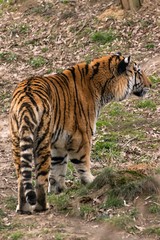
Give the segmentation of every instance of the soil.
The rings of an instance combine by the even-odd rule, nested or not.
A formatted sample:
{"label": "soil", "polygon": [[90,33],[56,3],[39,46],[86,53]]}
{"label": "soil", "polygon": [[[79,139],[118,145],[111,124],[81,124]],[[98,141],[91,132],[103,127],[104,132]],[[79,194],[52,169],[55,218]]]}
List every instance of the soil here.
{"label": "soil", "polygon": [[[146,1],[141,9],[135,13],[120,11],[120,17],[111,16],[113,11],[118,7],[117,1],[56,1],[16,0],[11,3],[0,1],[1,6],[0,13],[0,43],[1,47],[0,58],[0,133],[0,209],[4,214],[2,224],[9,228],[0,230],[0,239],[32,239],[47,240],[52,239],[59,240],[63,239],[68,240],[119,240],[123,239],[134,240],[143,239],[148,240],[159,239],[159,237],[134,235],[110,226],[109,224],[93,221],[89,222],[79,217],[71,217],[54,211],[52,208],[46,212],[27,216],[21,215],[17,215],[14,210],[7,207],[7,200],[11,197],[17,198],[17,186],[15,172],[12,160],[8,121],[9,107],[13,90],[18,82],[24,78],[36,74],[45,74],[58,71],[72,65],[77,62],[85,60],[110,52],[119,51],[130,54],[143,65],[149,75],[155,74],[160,77],[160,5],[159,0]],[[91,41],[91,31],[105,30],[110,27],[114,28],[116,32],[120,32],[119,41],[114,41],[112,45],[106,46],[106,51],[102,45],[99,50],[97,44]],[[45,62],[35,63],[32,59],[38,56],[42,56]],[[16,238],[13,234],[20,231],[22,235]],[[103,14],[109,8],[109,15]],[[126,31],[130,33],[130,37],[127,36]]]}

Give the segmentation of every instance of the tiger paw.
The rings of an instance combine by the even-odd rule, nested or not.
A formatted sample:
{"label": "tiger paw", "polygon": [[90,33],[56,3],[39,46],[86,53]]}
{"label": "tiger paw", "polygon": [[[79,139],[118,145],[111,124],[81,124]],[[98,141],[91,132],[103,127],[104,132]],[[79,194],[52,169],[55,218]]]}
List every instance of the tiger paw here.
{"label": "tiger paw", "polygon": [[21,207],[18,205],[17,204],[16,213],[21,214],[31,215],[32,213],[32,207],[27,203],[26,203]]}
{"label": "tiger paw", "polygon": [[34,212],[40,212],[47,211],[49,208],[49,204],[47,203],[42,206],[42,205],[37,202],[34,208],[33,209]]}

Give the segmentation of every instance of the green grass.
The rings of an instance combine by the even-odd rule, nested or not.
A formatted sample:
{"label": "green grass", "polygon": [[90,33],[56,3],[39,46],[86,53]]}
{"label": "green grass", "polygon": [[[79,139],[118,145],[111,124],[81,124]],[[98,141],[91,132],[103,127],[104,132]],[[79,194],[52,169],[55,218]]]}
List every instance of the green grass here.
{"label": "green grass", "polygon": [[160,77],[156,75],[152,75],[149,77],[152,83],[153,87],[157,88],[156,87],[159,82],[160,84]]}
{"label": "green grass", "polygon": [[47,63],[46,59],[41,56],[39,56],[31,58],[29,62],[32,67],[34,68],[38,68],[43,66]]}
{"label": "green grass", "polygon": [[54,239],[57,240],[64,240],[64,237],[61,233],[57,232],[58,233],[55,233]]}
{"label": "green grass", "polygon": [[4,0],[0,0],[0,5],[1,5],[5,7],[12,5],[14,2],[14,0],[6,0],[8,1]]}
{"label": "green grass", "polygon": [[5,201],[6,208],[10,210],[15,210],[16,208],[17,203],[17,199],[13,196],[10,196],[6,198]]}
{"label": "green grass", "polygon": [[21,24],[18,26],[19,30],[20,33],[24,34],[28,33],[30,29],[29,24],[28,26],[25,22],[24,24]]}
{"label": "green grass", "polygon": [[153,203],[149,208],[149,212],[153,214],[159,214],[160,212],[160,206],[156,204]]}
{"label": "green grass", "polygon": [[104,32],[98,31],[100,32],[94,32],[96,33],[92,34],[91,38],[93,42],[97,42],[101,44],[104,44],[113,42],[117,37],[113,30],[109,29],[111,30],[106,31],[108,32]]}
{"label": "green grass", "polygon": [[0,231],[1,231],[7,227],[3,224],[3,219],[6,215],[4,211],[1,209],[0,210]]}
{"label": "green grass", "polygon": [[110,223],[116,227],[120,229],[122,229],[126,230],[130,228],[134,223],[133,219],[132,218],[132,217],[127,214],[123,214],[119,216],[114,216],[110,219],[106,219],[106,221]]}
{"label": "green grass", "polygon": [[18,240],[23,238],[24,234],[24,233],[18,231],[16,232],[15,232],[10,235],[10,239],[13,240]]}
{"label": "green grass", "polygon": [[124,107],[119,103],[114,102],[114,103],[111,104],[108,109],[108,115],[113,116],[111,117],[116,117],[124,115],[125,111]]}
{"label": "green grass", "polygon": [[17,60],[17,55],[13,52],[1,52],[0,55],[0,60],[5,62],[10,63],[16,60]]}
{"label": "green grass", "polygon": [[96,124],[97,128],[97,130],[98,132],[98,128],[105,127],[111,127],[112,125],[111,121],[108,121],[107,119],[105,120],[98,120]]}
{"label": "green grass", "polygon": [[156,193],[158,188],[158,184],[156,180],[154,178],[148,177],[140,172],[136,171],[126,170],[114,170],[111,168],[105,168],[95,179],[88,187],[90,189],[100,189],[105,186],[106,186],[106,190],[110,196],[114,196],[120,198],[126,199],[127,200],[131,200],[140,195],[145,194]]}
{"label": "green grass", "polygon": [[63,211],[61,212],[68,210],[70,200],[69,195],[70,194],[66,194],[65,192],[60,195],[58,195],[52,194],[48,196],[48,201],[50,205],[52,205],[56,207],[58,211]]}
{"label": "green grass", "polygon": [[62,0],[60,1],[64,4],[68,4],[70,2],[67,0]]}
{"label": "green grass", "polygon": [[150,227],[146,229],[143,231],[143,233],[151,235],[153,234],[154,235],[160,236],[160,227]]}
{"label": "green grass", "polygon": [[117,196],[115,196],[111,194],[112,195],[108,195],[107,200],[104,202],[103,207],[103,208],[107,209],[105,208],[114,208],[112,207],[116,208],[119,208],[123,206],[124,204],[122,199]]}
{"label": "green grass", "polygon": [[40,50],[44,53],[48,51],[50,49],[47,47],[45,47]]}
{"label": "green grass", "polygon": [[150,49],[154,49],[155,48],[155,44],[153,43],[149,43],[145,45],[145,48]]}
{"label": "green grass", "polygon": [[89,214],[93,212],[95,212],[95,208],[93,207],[89,204],[81,204],[80,207],[80,215],[81,217],[85,217]]}
{"label": "green grass", "polygon": [[138,102],[136,106],[138,108],[143,108],[141,109],[145,108],[144,109],[156,110],[156,104],[153,100],[148,99],[139,101]]}

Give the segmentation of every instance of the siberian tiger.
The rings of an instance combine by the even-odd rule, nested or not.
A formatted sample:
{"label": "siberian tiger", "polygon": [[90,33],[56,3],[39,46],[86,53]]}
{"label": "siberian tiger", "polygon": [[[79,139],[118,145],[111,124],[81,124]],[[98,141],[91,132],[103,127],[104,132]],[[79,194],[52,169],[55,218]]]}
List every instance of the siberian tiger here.
{"label": "siberian tiger", "polygon": [[[10,111],[10,126],[12,145],[13,158],[16,170],[18,181],[18,198],[17,213],[31,213],[33,208],[36,211],[42,211],[47,209],[46,196],[47,188],[49,192],[61,192],[65,186],[65,178],[68,159],[74,164],[83,184],[92,182],[94,178],[90,171],[90,157],[92,138],[96,129],[96,123],[101,107],[113,100],[118,101],[125,99],[132,93],[138,96],[143,96],[151,86],[151,83],[145,74],[136,63],[130,61],[130,57],[124,58],[119,52],[118,54],[108,55],[98,59],[93,60],[90,64],[82,63],[76,65],[58,74],[48,76],[34,77],[24,80],[18,84],[13,94]],[[32,164],[34,160],[36,181],[35,192],[32,183]]]}

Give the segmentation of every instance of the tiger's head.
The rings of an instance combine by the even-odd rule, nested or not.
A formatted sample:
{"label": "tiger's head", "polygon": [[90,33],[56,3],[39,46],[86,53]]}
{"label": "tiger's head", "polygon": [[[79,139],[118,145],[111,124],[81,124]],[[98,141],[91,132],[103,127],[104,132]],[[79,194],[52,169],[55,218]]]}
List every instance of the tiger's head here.
{"label": "tiger's head", "polygon": [[141,97],[145,95],[151,87],[151,82],[148,77],[147,77],[145,73],[136,62],[132,62],[130,57],[131,56],[127,57],[119,64],[118,69],[119,74],[124,73],[129,79],[128,84],[130,89],[133,94],[139,97]]}

